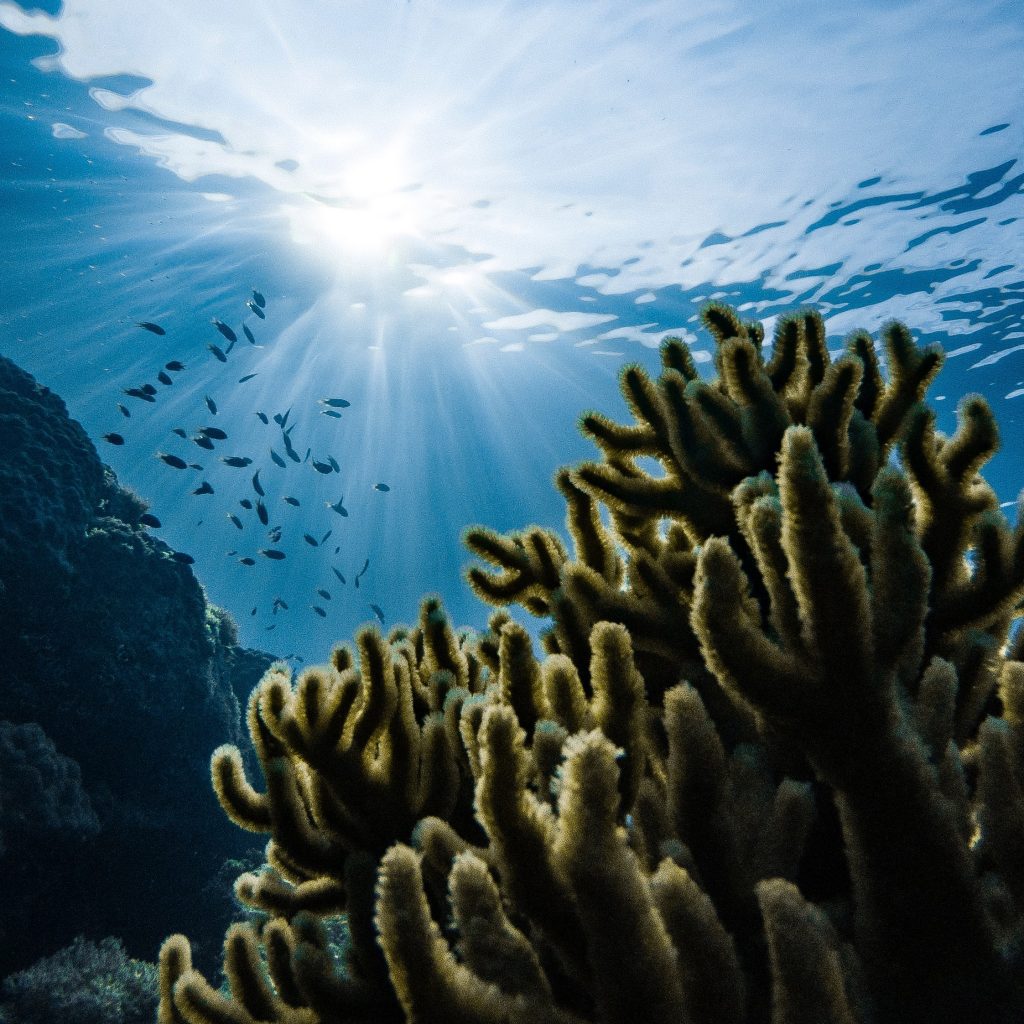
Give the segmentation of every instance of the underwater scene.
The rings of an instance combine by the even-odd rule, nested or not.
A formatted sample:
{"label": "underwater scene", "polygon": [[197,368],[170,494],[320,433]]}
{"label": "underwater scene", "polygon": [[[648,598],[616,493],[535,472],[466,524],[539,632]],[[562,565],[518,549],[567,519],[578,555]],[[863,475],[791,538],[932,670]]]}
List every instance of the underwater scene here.
{"label": "underwater scene", "polygon": [[404,0],[198,4],[193,0],[0,2],[0,1024],[491,1024],[516,1020],[573,1024],[1011,1024],[1024,1018],[1024,349],[1024,25],[1018,3],[875,2]]}

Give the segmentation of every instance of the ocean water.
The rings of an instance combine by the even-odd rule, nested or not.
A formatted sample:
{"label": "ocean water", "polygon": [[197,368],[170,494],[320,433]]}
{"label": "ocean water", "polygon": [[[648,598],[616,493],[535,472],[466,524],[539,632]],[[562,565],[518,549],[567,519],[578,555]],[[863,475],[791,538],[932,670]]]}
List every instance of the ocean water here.
{"label": "ocean water", "polygon": [[[837,7],[810,2],[552,3],[410,0],[326,3],[81,0],[33,5],[0,0],[0,220],[0,350],[62,396],[121,481],[146,499],[170,548],[189,554],[210,600],[234,614],[243,644],[315,662],[379,610],[387,625],[414,619],[422,593],[441,593],[454,621],[482,627],[488,615],[460,578],[469,559],[459,539],[465,526],[562,525],[563,505],[551,483],[554,470],[592,454],[575,425],[586,408],[624,416],[616,375],[627,361],[655,368],[660,338],[680,334],[707,365],[711,346],[697,319],[702,303],[721,298],[770,327],[781,312],[806,304],[822,312],[836,349],[847,332],[902,318],[920,341],[941,344],[948,360],[932,392],[948,432],[961,396],[981,392],[997,411],[1004,447],[987,472],[1010,512],[1021,487],[1024,432],[1024,24],[1018,3],[856,2]],[[254,471],[265,493],[268,527],[239,501],[255,501]],[[205,451],[190,439],[211,425],[228,435]],[[272,417],[287,412],[294,462]],[[157,388],[154,403],[124,393],[147,383]],[[160,452],[203,467],[181,470],[158,459]],[[172,360],[185,364],[162,384],[156,375]]]}

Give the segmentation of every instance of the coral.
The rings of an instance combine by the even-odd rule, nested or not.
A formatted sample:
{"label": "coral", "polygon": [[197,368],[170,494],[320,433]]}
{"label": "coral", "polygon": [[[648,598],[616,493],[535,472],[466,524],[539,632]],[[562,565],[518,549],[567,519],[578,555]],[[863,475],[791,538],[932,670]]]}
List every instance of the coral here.
{"label": "coral", "polygon": [[[224,810],[242,828],[269,835],[265,868],[239,877],[235,894],[262,917],[233,925],[224,944],[228,993],[216,991],[193,966],[188,940],[172,935],[161,951],[160,1024],[328,1024],[365,1021],[710,1024],[919,1024],[948,1021],[1007,1024],[1024,1016],[1024,643],[1010,636],[1024,597],[1024,527],[1011,528],[979,471],[999,444],[994,415],[980,396],[964,399],[954,436],[941,436],[923,398],[943,359],[896,322],[883,328],[884,375],[871,337],[857,331],[833,360],[820,316],[804,311],[780,319],[769,355],[761,326],[718,304],[703,311],[716,343],[715,379],[701,380],[685,343],[665,339],[658,378],[629,365],[620,381],[635,422],[624,426],[592,412],[581,423],[603,457],[557,474],[567,504],[569,541],[538,525],[506,536],[475,527],[465,541],[484,564],[469,569],[470,586],[496,608],[482,636],[453,631],[437,598],[424,600],[417,625],[382,636],[371,627],[295,680],[282,665],[271,670],[251,696],[247,718],[266,788],[252,785],[234,746],[214,752],[213,783]],[[540,652],[506,608],[514,604],[547,621]],[[345,914],[349,937],[342,956],[333,955],[323,924]]]}
{"label": "coral", "polygon": [[153,1019],[156,1006],[155,988],[156,972],[154,965],[129,958],[119,940],[108,937],[95,944],[79,936],[67,947],[6,979],[0,989],[0,1020],[7,1024],[109,1024],[149,1024]]}

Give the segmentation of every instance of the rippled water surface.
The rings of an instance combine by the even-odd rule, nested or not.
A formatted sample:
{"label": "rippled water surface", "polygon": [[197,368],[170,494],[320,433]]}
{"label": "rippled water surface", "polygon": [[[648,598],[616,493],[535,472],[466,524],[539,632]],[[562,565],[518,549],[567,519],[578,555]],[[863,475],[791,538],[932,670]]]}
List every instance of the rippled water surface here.
{"label": "rippled water surface", "polygon": [[[421,593],[441,592],[456,621],[481,626],[487,616],[462,583],[461,528],[479,522],[502,530],[563,519],[552,471],[591,454],[574,425],[586,407],[624,416],[616,373],[629,360],[655,368],[660,338],[680,333],[706,364],[711,347],[697,320],[702,303],[721,298],[770,326],[782,310],[807,303],[823,313],[836,348],[849,330],[903,318],[921,341],[941,343],[949,358],[933,390],[948,432],[960,397],[978,391],[996,407],[1005,447],[988,474],[1009,505],[1021,487],[1024,392],[1024,24],[1018,4],[768,2],[492,3],[476,0],[310,3],[77,0],[34,7],[0,0],[2,221],[0,349],[64,397],[121,481],[149,500],[168,545],[191,554],[208,595],[238,618],[244,644],[318,660],[379,608],[388,623],[413,620]],[[257,468],[285,560],[239,562],[270,543],[248,500]],[[206,452],[187,439],[212,425],[229,435]],[[272,417],[287,412],[294,462]],[[156,453],[177,455],[203,470],[169,467]],[[175,359],[186,366],[161,384],[157,373]],[[124,393],[153,384],[155,403]],[[254,460],[235,468],[219,456]]]}

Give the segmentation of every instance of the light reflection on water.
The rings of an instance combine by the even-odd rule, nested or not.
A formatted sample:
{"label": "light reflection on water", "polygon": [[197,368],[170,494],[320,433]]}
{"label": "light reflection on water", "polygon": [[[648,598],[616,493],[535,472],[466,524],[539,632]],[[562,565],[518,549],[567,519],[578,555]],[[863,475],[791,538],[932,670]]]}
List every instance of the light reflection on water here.
{"label": "light reflection on water", "polygon": [[[935,390],[947,431],[959,396],[979,390],[997,407],[1006,450],[993,467],[1002,498],[1016,496],[1024,375],[1022,93],[1017,72],[1024,34],[1010,4],[975,5],[950,24],[944,3],[854,4],[843,14],[792,1],[752,16],[738,4],[673,5],[337,4],[313,22],[295,5],[152,3],[141,20],[124,3],[71,1],[49,15],[0,1],[6,208],[12,225],[0,269],[7,284],[0,349],[61,394],[93,438],[121,429],[130,444],[100,451],[122,480],[151,501],[169,545],[190,551],[211,599],[235,612],[246,644],[269,646],[264,628],[274,620],[273,648],[320,658],[379,604],[391,621],[411,619],[422,591],[441,591],[456,620],[482,624],[483,614],[459,582],[459,528],[476,521],[505,529],[562,519],[550,478],[555,467],[590,455],[574,428],[584,407],[623,414],[614,377],[627,359],[653,367],[662,335],[680,333],[708,360],[696,311],[718,297],[771,324],[781,311],[807,302],[824,313],[832,337],[898,317],[950,355]],[[247,568],[223,552],[262,544],[252,523],[240,535],[226,515],[248,491],[248,474],[212,461],[238,452],[264,466],[289,560]],[[170,432],[208,423],[207,394],[231,440],[202,462],[216,495],[193,497],[200,475],[177,473],[151,457],[154,450],[199,453]],[[342,473],[328,476],[268,461],[277,436],[254,415],[291,409],[298,451],[336,455]],[[135,403],[126,421],[115,404],[174,357],[188,366],[155,405]],[[368,556],[372,563],[360,592],[337,593],[325,621],[307,612],[334,565],[351,576]],[[257,347],[240,340],[225,366],[211,356],[212,317],[252,329]],[[324,417],[316,400],[335,394],[352,402],[341,418]],[[244,306],[254,285],[268,296],[265,322]],[[270,620],[270,601],[285,593],[299,613]],[[338,554],[302,542],[333,527]],[[161,322],[167,337],[141,336],[138,320]],[[342,497],[351,514],[343,521],[325,506]]]}

